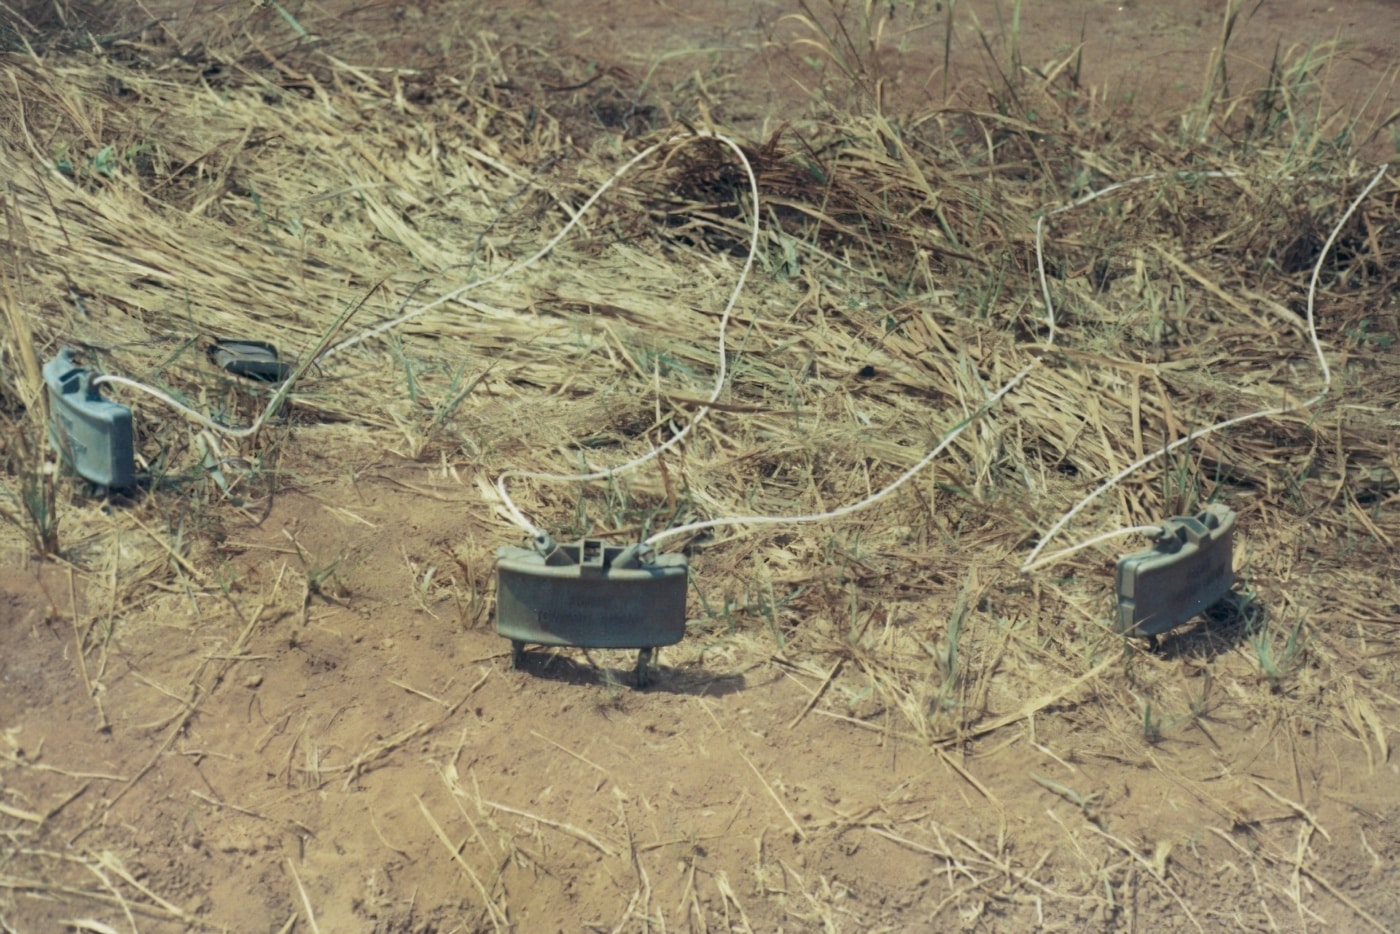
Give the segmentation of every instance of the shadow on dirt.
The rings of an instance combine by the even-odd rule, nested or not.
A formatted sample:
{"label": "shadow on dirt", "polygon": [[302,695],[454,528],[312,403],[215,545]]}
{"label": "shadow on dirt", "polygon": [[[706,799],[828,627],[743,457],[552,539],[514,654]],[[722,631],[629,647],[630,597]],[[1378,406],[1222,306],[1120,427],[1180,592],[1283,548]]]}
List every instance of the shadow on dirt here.
{"label": "shadow on dirt", "polygon": [[[575,685],[614,685],[635,689],[634,671],[630,668],[613,668],[594,663],[586,650],[581,661],[563,654],[546,650],[532,650],[523,653],[518,669],[535,677]],[[638,693],[667,693],[681,695],[719,697],[739,692],[747,686],[743,675],[712,672],[692,667],[674,668],[652,662],[646,687],[638,689]]]}
{"label": "shadow on dirt", "polygon": [[1243,643],[1251,639],[1268,618],[1267,608],[1254,594],[1236,589],[1229,592],[1200,616],[1192,627],[1164,636],[1157,650],[1159,656],[1168,660],[1188,659],[1209,660],[1232,651]]}

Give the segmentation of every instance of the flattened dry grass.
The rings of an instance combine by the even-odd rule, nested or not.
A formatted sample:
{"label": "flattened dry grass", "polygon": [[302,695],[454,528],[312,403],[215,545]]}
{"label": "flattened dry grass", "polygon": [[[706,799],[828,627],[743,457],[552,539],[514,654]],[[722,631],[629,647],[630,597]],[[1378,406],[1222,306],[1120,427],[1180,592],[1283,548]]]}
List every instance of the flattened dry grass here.
{"label": "flattened dry grass", "polygon": [[[893,497],[839,524],[722,530],[690,543],[698,598],[687,658],[723,645],[749,663],[787,666],[815,683],[805,716],[822,715],[942,750],[1024,730],[1031,745],[1048,709],[1085,738],[1077,754],[1156,765],[1159,748],[1190,732],[1331,730],[1386,766],[1400,592],[1394,555],[1400,475],[1397,447],[1400,178],[1386,177],[1323,257],[1319,249],[1366,173],[1336,124],[1315,120],[1284,83],[1266,97],[1212,102],[1206,134],[1109,111],[1058,73],[993,89],[988,106],[897,116],[878,109],[787,128],[748,147],[764,193],[760,274],[735,310],[731,385],[684,450],[606,484],[522,488],[519,503],[555,534],[631,537],[700,518],[827,511],[882,488],[1024,366],[1038,364],[1020,388],[956,439],[943,459]],[[636,147],[677,130],[583,132],[579,95],[518,100],[488,78],[502,51],[483,38],[460,75],[357,67],[323,47],[292,42],[265,7],[194,42],[148,32],[96,51],[6,54],[0,114],[7,300],[33,335],[4,334],[0,415],[16,431],[35,399],[23,386],[23,355],[79,345],[95,366],[148,381],[229,423],[248,423],[267,396],[213,369],[200,349],[216,336],[272,340],[289,358],[307,354],[341,312],[384,283],[348,327],[367,327],[530,254]],[[312,367],[281,427],[260,441],[210,450],[175,415],[137,398],[142,466],[153,475],[151,494],[104,513],[65,478],[55,551],[129,605],[176,576],[200,582],[221,511],[258,505],[305,445],[330,446],[343,459],[442,459],[472,477],[510,468],[551,471],[620,462],[665,439],[696,411],[715,375],[714,330],[746,236],[742,176],[718,147],[690,146],[643,168],[615,188],[546,261]],[[1320,387],[1303,317],[1308,277],[1321,262],[1317,334],[1334,370],[1333,390],[1321,405],[1212,436],[1130,477],[1073,524],[1071,537],[1150,522],[1221,499],[1241,514],[1241,594],[1151,657],[1109,631],[1112,551],[1084,552],[1033,578],[1014,571],[1041,533],[1100,480],[1155,449],[1224,418],[1310,396]],[[1081,855],[1132,867],[1061,894],[971,839],[938,847],[881,823],[889,840],[961,867],[992,867],[1016,894],[1098,904],[1111,918],[1129,885],[1161,888],[1164,907],[1201,926],[1167,858],[1110,833],[1098,798],[1046,779],[1085,814]],[[88,898],[170,918],[183,915],[109,863],[31,849],[35,866],[81,858]],[[1305,873],[1355,917],[1371,920],[1363,896],[1339,895],[1326,870],[1267,843],[1252,856],[1231,836],[1252,816],[1224,820],[1230,855],[1269,873]],[[1049,221],[1045,259],[1061,338],[1049,349],[1033,239],[1036,214],[1111,182],[1159,175]],[[32,450],[5,444],[5,492],[19,491]],[[51,817],[9,809],[21,844]],[[474,512],[514,540],[485,487]],[[949,906],[983,905],[985,881],[965,886]],[[1220,776],[1239,784],[1240,758],[1225,754]],[[1203,781],[1191,793],[1232,815]]]}

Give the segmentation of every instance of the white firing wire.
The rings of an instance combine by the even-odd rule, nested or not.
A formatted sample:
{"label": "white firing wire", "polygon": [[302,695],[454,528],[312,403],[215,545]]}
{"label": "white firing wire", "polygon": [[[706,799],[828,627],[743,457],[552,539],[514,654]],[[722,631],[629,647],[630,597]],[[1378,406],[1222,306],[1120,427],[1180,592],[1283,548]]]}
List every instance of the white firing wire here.
{"label": "white firing wire", "polygon": [[[871,506],[890,495],[923,470],[945,450],[962,432],[1003,398],[1034,369],[1037,361],[1026,366],[945,435],[939,444],[889,484],[859,501],[826,512],[782,516],[760,515],[718,518],[694,522],[657,532],[648,538],[643,544],[651,546],[672,537],[713,528],[734,525],[767,525],[812,523],[841,518]],[[1037,264],[1046,310],[1047,339],[1044,348],[1052,347],[1057,335],[1054,308],[1044,264],[1042,215],[1036,224]],[[1159,173],[1127,179],[1090,193],[1048,212],[1052,216],[1073,209],[1126,186],[1157,179]],[[1192,175],[1208,177],[1224,176],[1222,172],[1199,172]],[[1139,528],[1131,531],[1158,530],[1156,526]],[[1114,535],[1129,534],[1117,531]]]}
{"label": "white firing wire", "polygon": [[[359,343],[384,333],[426,313],[468,292],[510,277],[533,265],[553,250],[581,221],[584,216],[601,197],[636,165],[668,146],[704,140],[713,140],[726,146],[738,156],[747,174],[754,203],[754,216],[749,254],[726,311],[726,316],[737,300],[757,251],[759,232],[757,215],[758,207],[758,188],[755,174],[740,146],[729,137],[711,132],[701,132],[696,135],[677,135],[647,147],[631,158],[600,185],[578,210],[573,212],[568,222],[543,246],[533,254],[500,272],[462,285],[418,308],[366,330],[331,347],[322,355],[324,359]],[[721,356],[720,367],[723,374],[724,360]],[[723,330],[719,341],[723,347]]]}
{"label": "white firing wire", "polygon": [[[1053,536],[1094,498],[1123,480],[1135,470],[1198,437],[1253,419],[1287,412],[1312,405],[1326,394],[1331,378],[1316,331],[1314,314],[1315,294],[1322,263],[1344,225],[1385,173],[1386,166],[1382,166],[1340,220],[1329,237],[1314,269],[1309,289],[1307,322],[1313,345],[1324,375],[1324,389],[1307,403],[1258,412],[1221,422],[1195,435],[1181,439],[1133,464],[1105,483],[1063,517],[1042,539],[1021,568],[1027,572],[1078,551],[1107,540],[1132,534],[1160,534],[1161,526],[1147,525],[1109,531],[1035,562],[1035,558]],[[718,527],[737,525],[766,525],[811,523],[841,518],[866,508],[890,495],[928,466],[968,427],[998,402],[1026,377],[1035,366],[1035,361],[1016,374],[995,393],[945,435],[938,445],[888,485],[859,501],[825,512],[784,516],[761,515],[722,517],[690,523],[656,532],[643,543],[653,547],[668,538]],[[1075,209],[1122,188],[1166,177],[1162,172],[1121,181],[1091,192],[1041,215],[1036,224],[1037,267],[1046,308],[1047,336],[1046,347],[1053,346],[1056,336],[1055,312],[1044,264],[1044,219]],[[1220,178],[1236,177],[1238,173],[1219,171],[1176,173],[1191,177]]]}
{"label": "white firing wire", "polygon": [[722,517],[690,523],[660,531],[649,537],[643,544],[651,546],[671,537],[717,527],[735,525],[763,525],[811,523],[841,518],[866,508],[890,495],[919,473],[943,452],[962,432],[999,401],[1026,377],[1034,368],[1036,363],[1026,366],[945,435],[940,443],[888,485],[859,501],[826,512],[784,516],[759,515]]}
{"label": "white firing wire", "polygon": [[[368,329],[327,349],[316,362],[399,326],[473,290],[517,274],[543,259],[577,226],[590,208],[634,166],[668,146],[709,139],[725,145],[737,156],[747,176],[752,204],[749,250],[742,269],[722,313],[719,329],[719,353],[717,381],[706,403],[716,402],[727,378],[726,336],[728,322],[754,263],[759,242],[759,193],[756,175],[742,148],[731,138],[711,131],[691,136],[676,136],[649,146],[631,158],[598,187],[577,211],[572,211],[566,224],[537,252],[498,273],[464,284],[413,310]],[[505,485],[509,477],[564,482],[583,482],[606,478],[646,463],[683,440],[710,411],[708,403],[700,408],[689,422],[661,446],[622,465],[607,470],[576,474],[507,471],[498,478],[496,486],[511,520],[535,538],[542,532],[526,519],[510,497]],[[222,425],[174,399],[169,393],[125,377],[106,373],[93,379],[94,386],[106,383],[125,386],[149,394],[190,419],[225,436],[240,439],[255,435],[285,396],[289,380],[250,427],[238,428]]]}
{"label": "white firing wire", "polygon": [[96,377],[91,381],[92,385],[110,384],[123,386],[143,392],[154,397],[193,421],[228,437],[239,439],[250,437],[258,433],[280,400],[276,396],[259,415],[252,425],[245,428],[235,428],[217,423],[205,415],[181,403],[165,392],[159,389],[129,378],[113,374],[103,374]]}
{"label": "white firing wire", "polygon": [[[645,148],[622,166],[592,194],[561,229],[536,253],[496,274],[463,285],[418,308],[366,330],[324,351],[320,360],[399,326],[474,289],[505,279],[533,265],[554,249],[607,190],[639,163],[669,145],[709,138],[726,146],[740,159],[748,178],[752,205],[749,252],[723,311],[718,331],[718,370],[714,387],[707,401],[684,427],[661,445],[616,467],[583,473],[558,473],[510,470],[497,477],[496,487],[510,519],[537,541],[547,540],[545,533],[526,518],[509,495],[506,484],[512,478],[559,482],[586,482],[613,477],[647,463],[683,440],[709,412],[722,392],[727,376],[726,339],[728,322],[756,258],[759,235],[759,192],[753,167],[737,143],[721,134],[705,133],[694,136],[677,136]],[[1346,223],[1388,171],[1388,163],[1380,167],[1333,228],[1313,268],[1306,303],[1306,326],[1323,378],[1322,390],[1304,402],[1271,408],[1224,420],[1173,442],[1123,468],[1070,509],[1048,530],[1020,567],[1026,574],[1100,542],[1125,535],[1160,533],[1161,526],[1145,525],[1110,531],[1038,559],[1041,550],[1087,505],[1140,468],[1197,439],[1253,419],[1286,414],[1315,405],[1327,395],[1332,379],[1316,327],[1315,302],[1322,266]],[[1038,365],[1036,360],[1022,369],[944,436],[940,443],[888,485],[857,502],[823,512],[785,516],[760,515],[723,517],[690,523],[656,532],[642,544],[650,547],[672,537],[723,526],[813,523],[843,518],[885,499],[928,466],[968,427],[1016,387]],[[1057,337],[1054,307],[1044,263],[1044,220],[1077,208],[1121,189],[1165,177],[1234,178],[1244,173],[1224,171],[1143,174],[1093,191],[1037,217],[1035,236],[1038,275],[1046,308],[1047,349]],[[119,375],[98,375],[93,384],[112,383],[146,392],[202,425],[233,438],[245,438],[256,434],[286,393],[279,392],[251,426],[239,430],[222,425],[177,401],[165,392]]]}
{"label": "white firing wire", "polygon": [[1160,536],[1164,530],[1162,526],[1151,524],[1116,529],[1104,532],[1062,550],[1032,566],[1023,566],[1022,571],[1037,570],[1044,565],[1110,540],[1131,535],[1151,535]]}
{"label": "white firing wire", "polygon": [[[824,512],[783,516],[761,515],[722,517],[690,523],[660,531],[649,537],[643,544],[650,546],[679,535],[732,525],[767,525],[812,523],[841,518],[871,506],[890,495],[923,470],[945,450],[962,432],[1015,388],[1037,365],[1033,362],[1021,370],[944,436],[939,444],[889,484],[872,494],[856,502]],[[1037,264],[1046,308],[1047,338],[1044,348],[1052,347],[1057,335],[1054,310],[1044,266],[1043,215],[1036,222]],[[1076,208],[1122,187],[1155,179],[1160,175],[1152,174],[1125,180],[1088,194],[1048,212],[1050,216]],[[1199,172],[1192,175],[1211,177],[1225,174],[1216,172]]]}
{"label": "white firing wire", "polygon": [[[90,380],[93,387],[108,383],[127,386],[151,395],[196,422],[225,436],[240,439],[256,436],[266,422],[290,394],[293,386],[316,361],[314,354],[296,368],[283,380],[253,424],[245,428],[235,428],[215,422],[203,414],[179,402],[166,392],[131,379],[113,374],[101,374]],[[377,283],[357,304],[346,309],[335,320],[329,335],[333,335],[380,287]],[[327,335],[322,341],[330,340]]]}
{"label": "white firing wire", "polygon": [[[1323,264],[1345,225],[1387,172],[1389,164],[1382,164],[1349,206],[1332,230],[1324,244],[1312,271],[1306,301],[1306,325],[1310,341],[1322,373],[1323,383],[1319,392],[1306,401],[1270,408],[1224,420],[1199,431],[1193,432],[1135,461],[1104,482],[1063,515],[1044,535],[1022,564],[1021,571],[1029,573],[1103,539],[1097,538],[1037,559],[1041,551],[1074,517],[1100,495],[1116,486],[1138,469],[1197,439],[1254,419],[1287,414],[1316,405],[1328,394],[1333,379],[1317,332],[1315,312],[1316,294]],[[1123,182],[1080,199],[1061,210],[1079,206],[1098,196],[1120,188],[1129,182]],[[1040,262],[1042,285],[1048,302],[1050,292],[1045,282],[1043,261]],[[1037,253],[1040,261],[1041,249],[1040,228],[1037,224]],[[1149,526],[1112,533],[1119,534],[1157,528]]]}
{"label": "white firing wire", "polygon": [[[749,250],[742,268],[722,312],[718,329],[718,359],[715,383],[706,403],[699,408],[689,422],[662,444],[616,467],[595,471],[566,473],[508,470],[498,476],[495,486],[510,519],[540,544],[548,541],[548,536],[525,517],[508,492],[507,482],[512,479],[538,480],[548,482],[587,482],[605,479],[630,471],[656,458],[685,439],[711,410],[710,405],[717,401],[722,392],[728,375],[726,342],[727,326],[756,258],[760,233],[760,200],[756,174],[741,147],[730,138],[716,133],[697,136],[676,137],[648,148],[626,163],[585,202],[570,223],[538,253],[501,274],[481,281],[473,286],[499,279],[536,261],[552,248],[602,194],[632,167],[664,146],[674,142],[685,143],[701,139],[712,139],[725,145],[737,156],[747,176],[752,204]],[[415,315],[427,310],[430,305],[415,311]],[[407,319],[410,315],[396,319],[395,324]],[[434,304],[455,296],[451,293]]]}

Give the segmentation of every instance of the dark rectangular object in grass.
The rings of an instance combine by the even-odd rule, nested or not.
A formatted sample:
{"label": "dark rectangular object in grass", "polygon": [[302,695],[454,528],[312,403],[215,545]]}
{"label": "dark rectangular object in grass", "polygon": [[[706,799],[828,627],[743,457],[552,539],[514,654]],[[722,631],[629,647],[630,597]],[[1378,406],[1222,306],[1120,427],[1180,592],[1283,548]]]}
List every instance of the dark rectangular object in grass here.
{"label": "dark rectangular object in grass", "polygon": [[135,482],[134,445],[131,409],[102,397],[97,386],[92,385],[90,372],[74,362],[72,349],[65,347],[57,356],[46,363],[43,370],[50,410],[49,437],[53,446],[76,473],[95,484],[114,489],[130,488]]}
{"label": "dark rectangular object in grass", "polygon": [[256,381],[279,383],[287,379],[292,372],[292,366],[280,360],[275,345],[261,341],[247,340],[221,339],[214,341],[207,351],[208,358],[217,366],[235,375]]}
{"label": "dark rectangular object in grass", "polygon": [[685,555],[663,554],[646,563],[635,560],[638,548],[610,545],[598,540],[587,540],[554,547],[547,556],[529,548],[503,547],[498,550],[497,633],[511,640],[515,664],[520,665],[525,644],[642,650],[638,665],[638,684],[645,684],[647,663],[652,648],[678,643],[684,635],[688,567]]}
{"label": "dark rectangular object in grass", "polygon": [[1121,558],[1117,566],[1117,631],[1134,636],[1153,637],[1181,625],[1220,600],[1234,584],[1233,543],[1236,513],[1221,504],[1211,504],[1192,516],[1170,518],[1162,524],[1163,532],[1153,547]]}

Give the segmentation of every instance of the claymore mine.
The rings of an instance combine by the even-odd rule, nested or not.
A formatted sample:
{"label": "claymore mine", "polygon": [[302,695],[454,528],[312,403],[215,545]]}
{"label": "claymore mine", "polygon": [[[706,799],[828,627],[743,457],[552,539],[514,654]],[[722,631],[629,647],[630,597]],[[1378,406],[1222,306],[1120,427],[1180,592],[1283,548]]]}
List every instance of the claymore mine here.
{"label": "claymore mine", "polygon": [[522,667],[526,644],[605,649],[636,649],[639,654],[635,670],[637,687],[645,687],[649,680],[649,666],[654,648],[678,643],[684,635],[688,568],[684,554],[657,554],[646,545],[619,546],[592,539],[559,545],[546,535],[539,535],[533,548],[504,546],[497,552],[497,633],[511,640],[513,666]]}

